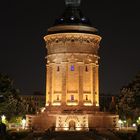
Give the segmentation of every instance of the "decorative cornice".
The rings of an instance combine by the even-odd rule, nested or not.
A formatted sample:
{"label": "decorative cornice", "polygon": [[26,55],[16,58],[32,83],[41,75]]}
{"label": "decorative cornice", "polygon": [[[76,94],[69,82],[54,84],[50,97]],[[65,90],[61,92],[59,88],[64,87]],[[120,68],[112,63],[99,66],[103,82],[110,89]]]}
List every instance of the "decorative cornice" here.
{"label": "decorative cornice", "polygon": [[84,26],[80,25],[81,26],[77,25],[58,25],[56,26],[50,27],[48,30],[48,32],[59,32],[59,33],[63,31],[63,32],[66,31],[68,32],[73,31],[78,31],[76,32],[80,31],[81,33],[84,32],[89,32],[94,33],[98,31],[96,28],[88,26]]}
{"label": "decorative cornice", "polygon": [[101,39],[101,37],[97,35],[82,33],[60,33],[58,34],[53,34],[45,36],[44,38],[47,44],[47,45],[51,45],[51,43],[62,44],[62,43],[64,44],[68,42],[74,42],[72,43],[76,42],[80,43],[93,44],[97,44],[95,45],[99,44],[99,43]]}
{"label": "decorative cornice", "polygon": [[47,57],[47,61],[48,65],[50,63],[55,63],[53,64],[65,62],[68,63],[75,63],[79,62],[88,64],[93,63],[95,64],[98,63],[98,57],[95,57],[95,55],[87,54],[86,53],[84,54],[76,53],[78,54],[73,53],[75,54],[65,53],[66,54],[60,53],[62,54],[56,54],[48,55]]}

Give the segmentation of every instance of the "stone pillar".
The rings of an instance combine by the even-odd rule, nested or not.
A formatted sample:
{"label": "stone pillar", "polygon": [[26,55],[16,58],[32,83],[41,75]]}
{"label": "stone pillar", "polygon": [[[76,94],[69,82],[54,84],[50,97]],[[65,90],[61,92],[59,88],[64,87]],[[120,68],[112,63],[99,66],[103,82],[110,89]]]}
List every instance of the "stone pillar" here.
{"label": "stone pillar", "polygon": [[91,76],[90,75],[91,79],[89,79],[91,83],[91,99],[92,105],[94,103],[93,99],[94,101],[93,93],[94,95],[94,76],[93,67],[93,63],[92,63],[88,66],[90,66],[91,72],[90,70]]}
{"label": "stone pillar", "polygon": [[92,83],[92,88],[93,102],[94,107],[96,103],[95,95],[96,83],[96,73],[95,64],[93,62],[92,67],[92,79],[93,77],[92,81],[93,85]]}
{"label": "stone pillar", "polygon": [[68,67],[67,62],[62,62],[62,96],[61,100],[62,106],[65,106],[66,104],[67,88],[67,73],[68,69],[67,71]]}
{"label": "stone pillar", "polygon": [[53,64],[50,64],[50,97],[49,95],[50,99],[50,105],[52,105],[53,101]]}
{"label": "stone pillar", "polygon": [[99,106],[99,65],[97,64],[96,63],[95,72],[96,78],[95,76],[96,80],[95,88],[96,100],[96,106]]}
{"label": "stone pillar", "polygon": [[84,64],[81,62],[77,63],[79,64],[79,105],[83,105],[83,70]]}
{"label": "stone pillar", "polygon": [[49,98],[50,94],[50,69],[49,65],[46,65],[46,106],[49,102],[50,104],[50,96]]}

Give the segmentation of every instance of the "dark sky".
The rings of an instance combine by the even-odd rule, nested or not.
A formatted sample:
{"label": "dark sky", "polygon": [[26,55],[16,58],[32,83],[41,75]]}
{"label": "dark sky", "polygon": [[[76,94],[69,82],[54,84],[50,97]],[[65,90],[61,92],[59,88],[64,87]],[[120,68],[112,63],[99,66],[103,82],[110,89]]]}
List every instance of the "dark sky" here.
{"label": "dark sky", "polygon": [[[43,38],[46,35],[48,27],[52,26],[54,22],[55,18],[62,14],[64,9],[64,0],[3,0],[0,4],[0,18],[1,16],[0,25],[0,72],[9,74],[15,81],[15,85],[24,93],[30,94],[34,91],[40,91],[45,93],[45,57],[46,53],[45,44]],[[100,58],[100,92],[105,93],[117,93],[121,87],[129,82],[140,70],[140,10],[138,0],[129,1],[127,0],[82,0],[82,10],[85,15],[89,17],[94,27],[98,28],[99,33],[102,37],[101,47],[99,52]]]}

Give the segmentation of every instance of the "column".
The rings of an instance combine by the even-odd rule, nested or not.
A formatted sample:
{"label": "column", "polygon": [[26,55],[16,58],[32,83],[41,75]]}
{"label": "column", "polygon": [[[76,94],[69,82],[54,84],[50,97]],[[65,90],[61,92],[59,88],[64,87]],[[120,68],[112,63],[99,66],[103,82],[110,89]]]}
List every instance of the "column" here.
{"label": "column", "polygon": [[67,90],[67,73],[68,69],[67,71],[68,67],[67,62],[63,62],[61,63],[62,67],[62,97],[61,101],[63,106],[67,105],[66,104],[66,100]]}
{"label": "column", "polygon": [[96,103],[95,95],[96,81],[96,72],[95,65],[96,64],[92,63],[92,91],[93,103],[94,107]]}
{"label": "column", "polygon": [[52,106],[53,102],[53,80],[54,82],[53,77],[54,77],[53,74],[53,64],[50,64],[50,97],[49,95],[50,99],[50,103]]}
{"label": "column", "polygon": [[78,62],[79,68],[79,105],[83,105],[83,70],[84,66],[83,62]]}
{"label": "column", "polygon": [[97,63],[95,68],[96,72],[96,78],[95,76],[96,80],[95,88],[96,98],[96,106],[99,106],[99,65]]}
{"label": "column", "polygon": [[46,65],[46,106],[50,101],[50,96],[49,98],[50,94],[50,70],[49,65]]}

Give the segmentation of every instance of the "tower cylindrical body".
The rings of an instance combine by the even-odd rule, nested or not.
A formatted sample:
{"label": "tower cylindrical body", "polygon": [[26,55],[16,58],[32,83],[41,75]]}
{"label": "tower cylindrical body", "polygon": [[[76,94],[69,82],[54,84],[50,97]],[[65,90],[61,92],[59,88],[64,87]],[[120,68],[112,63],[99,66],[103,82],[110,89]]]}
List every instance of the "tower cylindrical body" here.
{"label": "tower cylindrical body", "polygon": [[46,59],[46,107],[42,109],[40,113],[32,116],[28,116],[28,122],[36,129],[42,130],[47,130],[54,127],[56,131],[87,131],[91,128],[95,128],[101,130],[106,129],[119,129],[117,124],[118,120],[118,115],[114,115],[107,113],[99,111],[99,68],[98,59],[99,61],[98,51],[101,38],[97,33],[96,35],[97,29],[92,26],[89,19],[83,15],[80,9],[80,4],[81,0],[65,0],[66,4],[66,8],[62,16],[55,20],[54,26],[49,28],[47,34],[44,38],[46,43],[47,54]]}
{"label": "tower cylindrical body", "polygon": [[51,106],[89,106],[98,107],[99,105],[99,95],[98,72],[98,58],[99,60],[98,53],[99,45],[101,38],[100,36],[92,34],[86,33],[71,33],[67,32],[69,33],[60,33],[52,34],[45,36],[46,46],[46,47],[48,51],[46,69],[47,67],[46,92],[46,105]]}

